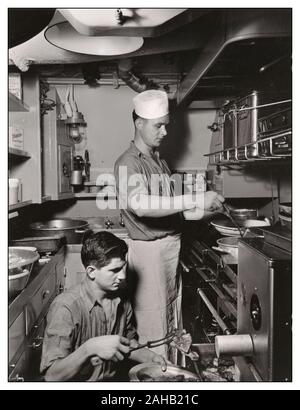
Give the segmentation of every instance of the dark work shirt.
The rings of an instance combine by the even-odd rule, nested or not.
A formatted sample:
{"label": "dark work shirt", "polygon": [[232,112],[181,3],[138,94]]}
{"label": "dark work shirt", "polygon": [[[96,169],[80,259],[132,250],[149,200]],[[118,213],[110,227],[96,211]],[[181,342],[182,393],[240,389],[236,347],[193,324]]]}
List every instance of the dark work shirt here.
{"label": "dark work shirt", "polygon": [[[133,175],[140,175],[137,184],[127,185],[127,198],[134,192],[135,193],[150,195],[167,196],[171,197],[174,196],[174,189],[170,180],[171,173],[166,161],[160,158],[157,151],[154,157],[148,156],[139,151],[132,141],[130,146],[116,161],[114,170],[119,201],[125,224],[131,239],[148,241],[161,238],[179,233],[181,229],[182,215],[179,213],[164,217],[152,218],[154,217],[139,217],[127,206],[127,202],[122,199],[122,192],[124,193],[121,180],[124,174],[119,174],[121,167],[126,167],[127,177],[128,182]],[[161,183],[156,185],[151,184],[151,178],[154,174],[159,178]]]}
{"label": "dark work shirt", "polygon": [[[129,301],[124,301],[119,297],[111,298],[111,314],[107,317],[103,308],[94,295],[89,285],[89,281],[86,277],[80,284],[61,294],[55,298],[51,305],[47,318],[47,325],[44,337],[41,367],[41,372],[44,373],[57,359],[61,359],[73,352],[89,339],[94,337],[108,335],[117,335],[124,336],[130,339],[137,339],[136,330],[132,323],[132,309]],[[112,379],[116,372],[115,363],[108,361],[101,361],[101,363],[97,368],[99,371],[98,380],[107,380]],[[72,381],[87,381],[91,376],[94,369],[88,360],[81,369],[78,375]]]}

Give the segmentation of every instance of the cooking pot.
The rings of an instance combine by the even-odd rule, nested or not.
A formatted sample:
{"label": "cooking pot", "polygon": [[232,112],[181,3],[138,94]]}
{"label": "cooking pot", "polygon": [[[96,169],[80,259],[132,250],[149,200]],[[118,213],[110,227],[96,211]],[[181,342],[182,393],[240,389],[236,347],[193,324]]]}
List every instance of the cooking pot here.
{"label": "cooking pot", "polygon": [[88,222],[84,220],[65,218],[55,219],[47,221],[37,222],[30,224],[30,228],[35,236],[44,237],[49,237],[53,235],[62,234],[66,237],[66,242],[73,244],[77,243],[81,243],[84,232],[88,229]]}
{"label": "cooking pot", "polygon": [[238,222],[242,222],[248,219],[257,219],[257,209],[248,209],[244,208],[246,209],[231,209],[230,212],[234,219]]}
{"label": "cooking pot", "polygon": [[149,363],[143,363],[137,365],[130,369],[129,373],[129,377],[130,381],[155,382],[161,381],[162,382],[180,382],[193,381],[191,382],[201,381],[197,375],[181,367],[172,365],[168,365],[167,369],[164,373],[159,364]]}
{"label": "cooking pot", "polygon": [[222,257],[222,261],[223,260],[225,264],[237,264],[238,262],[238,242],[240,238],[238,237],[225,237],[217,240],[218,247],[213,246],[212,249],[216,250],[217,252],[221,253]]}

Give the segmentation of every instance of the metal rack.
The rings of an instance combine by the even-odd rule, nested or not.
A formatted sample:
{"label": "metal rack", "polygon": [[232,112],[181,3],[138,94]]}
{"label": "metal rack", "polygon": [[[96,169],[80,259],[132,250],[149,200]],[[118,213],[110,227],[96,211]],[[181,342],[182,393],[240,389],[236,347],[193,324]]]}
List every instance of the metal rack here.
{"label": "metal rack", "polygon": [[254,142],[231,148],[204,155],[210,158],[210,165],[224,165],[239,164],[262,161],[266,161],[283,160],[291,158],[292,154],[292,130],[285,130],[287,131],[266,136]]}
{"label": "metal rack", "polygon": [[[230,333],[236,329],[237,313],[237,305],[236,295],[231,288],[236,288],[236,272],[232,271],[230,267],[223,264],[222,260],[219,255],[209,248],[206,244],[195,239],[188,242],[188,246],[183,256],[185,261],[180,261],[186,276],[193,271],[199,279],[199,283],[197,283],[195,290],[199,298],[204,304],[212,316],[212,320],[215,320],[222,334],[226,328],[226,333]],[[213,339],[206,335],[205,326],[201,328],[208,342],[213,343]],[[224,283],[230,284],[224,288]],[[225,316],[226,321],[222,320]]]}

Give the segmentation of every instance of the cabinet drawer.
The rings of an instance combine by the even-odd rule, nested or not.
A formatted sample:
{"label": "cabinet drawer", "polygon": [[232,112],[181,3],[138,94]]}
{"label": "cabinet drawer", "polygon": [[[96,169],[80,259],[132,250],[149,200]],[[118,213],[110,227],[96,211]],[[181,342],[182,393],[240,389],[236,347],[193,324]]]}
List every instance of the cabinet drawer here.
{"label": "cabinet drawer", "polygon": [[43,283],[42,285],[34,295],[28,302],[26,309],[27,327],[27,333],[29,333],[33,325],[36,321],[44,309],[49,305],[50,301],[55,295],[56,280],[56,276],[53,272],[48,277]]}
{"label": "cabinet drawer", "polygon": [[23,311],[16,319],[10,327],[9,330],[9,361],[12,359],[23,342],[25,338],[26,334],[25,319],[25,315]]}
{"label": "cabinet drawer", "polygon": [[46,326],[46,315],[39,322],[39,324],[37,324],[33,327],[33,331],[31,335],[28,340],[28,348],[27,355],[28,353],[27,360],[29,365],[26,374],[26,381],[42,381],[43,379],[40,373],[40,365],[42,352],[42,348],[45,328]]}
{"label": "cabinet drawer", "polygon": [[15,363],[10,364],[9,378],[9,382],[21,382],[25,381],[26,375],[25,377],[27,363],[26,356],[26,352],[24,352],[19,359],[17,363],[13,364]]}

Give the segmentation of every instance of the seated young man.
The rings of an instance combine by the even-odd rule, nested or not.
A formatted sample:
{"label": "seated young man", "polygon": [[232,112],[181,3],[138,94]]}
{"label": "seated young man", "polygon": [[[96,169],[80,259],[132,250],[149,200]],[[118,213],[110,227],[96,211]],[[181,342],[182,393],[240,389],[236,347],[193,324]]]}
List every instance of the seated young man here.
{"label": "seated young man", "polygon": [[[130,304],[122,295],[121,289],[126,277],[126,268],[127,246],[125,242],[109,232],[104,231],[96,233],[90,232],[85,235],[81,253],[81,259],[86,271],[86,277],[81,283],[57,296],[51,305],[47,318],[47,325],[44,337],[41,365],[41,370],[46,381],[99,381],[112,380],[118,370],[118,366],[125,357],[137,362],[154,362],[160,364],[165,371],[166,367],[165,359],[146,348],[130,352],[129,350],[138,346],[136,330],[132,322],[132,309]],[[91,363],[91,358],[96,357],[101,359],[95,368]]]}

